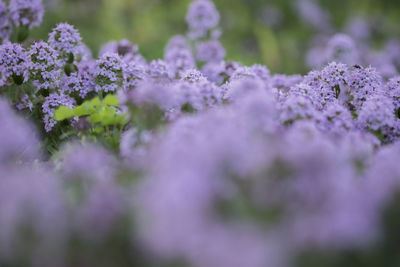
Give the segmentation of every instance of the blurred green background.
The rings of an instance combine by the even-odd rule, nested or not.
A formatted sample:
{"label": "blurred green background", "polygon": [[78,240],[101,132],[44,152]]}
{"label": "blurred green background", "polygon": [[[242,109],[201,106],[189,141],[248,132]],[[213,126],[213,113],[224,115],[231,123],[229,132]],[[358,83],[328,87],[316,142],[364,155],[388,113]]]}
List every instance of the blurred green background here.
{"label": "blurred green background", "polygon": [[[95,56],[102,44],[110,40],[119,40],[126,38],[132,42],[139,45],[140,51],[147,59],[161,58],[165,44],[172,35],[186,33],[185,16],[190,0],[44,0],[47,5],[45,17],[41,27],[34,30],[31,37],[38,38],[46,38],[51,29],[59,22],[67,22],[76,26],[80,31],[84,41],[92,50]],[[307,48],[309,39],[314,35],[316,30],[304,23],[296,11],[295,5],[297,0],[213,0],[221,14],[221,25],[224,31],[221,40],[227,51],[227,58],[248,64],[259,63],[266,64],[273,72],[288,73],[305,73],[308,69],[304,64],[304,54]],[[332,24],[337,32],[343,28],[348,19],[358,15],[377,18],[376,23],[388,30],[387,34],[394,36],[399,36],[400,14],[400,0],[319,0],[318,2],[332,17]],[[388,20],[392,26],[387,26]]]}

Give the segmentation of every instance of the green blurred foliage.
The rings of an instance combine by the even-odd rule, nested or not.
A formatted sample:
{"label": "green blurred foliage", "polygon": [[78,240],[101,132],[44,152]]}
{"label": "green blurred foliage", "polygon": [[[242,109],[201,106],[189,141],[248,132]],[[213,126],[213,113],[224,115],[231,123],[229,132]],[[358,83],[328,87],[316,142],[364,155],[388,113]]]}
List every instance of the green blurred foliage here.
{"label": "green blurred foliage", "polygon": [[[102,44],[110,40],[120,40],[125,38],[139,45],[141,53],[148,59],[160,58],[163,54],[164,47],[170,37],[176,34],[186,33],[185,16],[190,0],[46,0],[55,3],[46,13],[42,26],[31,34],[35,38],[47,38],[47,35],[58,22],[68,22],[76,26],[80,31],[85,43],[93,50],[95,56]],[[213,0],[221,14],[221,25],[224,31],[221,41],[227,50],[228,58],[248,64],[259,63],[266,64],[273,72],[292,73],[303,73],[308,70],[304,65],[304,52],[310,38],[314,33],[312,29],[303,23],[293,7],[296,0]],[[337,29],[341,29],[349,17],[359,14],[369,17],[374,16],[383,17],[397,26],[400,22],[400,0],[318,0],[320,4],[332,14],[332,22]],[[278,8],[282,14],[279,25],[272,27],[265,23],[266,18],[264,10],[269,7]],[[393,35],[399,35],[398,27],[392,28]]]}

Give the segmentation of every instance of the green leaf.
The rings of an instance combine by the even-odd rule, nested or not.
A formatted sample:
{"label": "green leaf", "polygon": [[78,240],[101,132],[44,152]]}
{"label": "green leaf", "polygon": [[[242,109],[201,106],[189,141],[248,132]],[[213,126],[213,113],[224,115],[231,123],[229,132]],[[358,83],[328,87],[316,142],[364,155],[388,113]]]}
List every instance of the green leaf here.
{"label": "green leaf", "polygon": [[[74,115],[78,117],[89,115],[92,113],[92,109],[91,111],[90,108],[85,108],[84,105],[80,105],[82,106],[78,106],[73,109]],[[93,111],[95,111],[94,108]]]}
{"label": "green leaf", "polygon": [[92,105],[90,101],[85,101],[81,106],[83,111],[82,112],[88,113],[90,114],[96,112],[96,110],[93,105]]}
{"label": "green leaf", "polygon": [[90,106],[94,108],[97,107],[99,107],[101,104],[99,97],[95,97],[95,98],[89,101]]}
{"label": "green leaf", "polygon": [[101,116],[99,114],[95,113],[95,114],[90,115],[88,118],[90,122],[94,124],[94,123],[98,123],[101,122]]}
{"label": "green leaf", "polygon": [[128,119],[126,115],[127,114],[119,114],[117,115],[115,120],[116,124],[122,125],[123,126],[127,124],[129,120]]}
{"label": "green leaf", "polygon": [[115,124],[115,118],[116,112],[115,108],[110,107],[106,107],[100,111],[99,114],[99,115],[101,119],[101,124],[105,126],[111,125]]}
{"label": "green leaf", "polygon": [[118,106],[119,102],[118,97],[114,95],[107,95],[104,99],[103,104],[105,105],[114,106]]}
{"label": "green leaf", "polygon": [[54,118],[56,121],[60,121],[71,118],[75,116],[74,113],[73,109],[70,108],[65,106],[60,106],[54,113]]}

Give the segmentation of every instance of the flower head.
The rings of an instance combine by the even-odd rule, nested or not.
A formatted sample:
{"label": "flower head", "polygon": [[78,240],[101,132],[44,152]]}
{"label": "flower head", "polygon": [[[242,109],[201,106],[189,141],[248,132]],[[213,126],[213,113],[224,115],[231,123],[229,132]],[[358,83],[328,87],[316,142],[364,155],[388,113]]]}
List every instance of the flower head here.
{"label": "flower head", "polygon": [[190,4],[188,12],[186,18],[187,23],[188,23],[191,34],[195,39],[199,38],[204,37],[209,30],[217,26],[219,22],[220,17],[218,12],[215,6],[212,1],[208,0],[195,0]]}
{"label": "flower head", "polygon": [[391,99],[385,96],[381,95],[376,95],[368,98],[363,105],[359,113],[358,117],[358,121],[360,126],[368,130],[377,131],[381,129],[386,126],[392,126],[395,120],[394,111],[394,106],[392,103]]}
{"label": "flower head", "polygon": [[11,33],[11,23],[9,14],[8,9],[6,5],[3,1],[0,1],[0,43],[2,40],[6,40],[10,37]]}
{"label": "flower head", "polygon": [[34,84],[38,90],[43,89],[47,89],[54,88],[58,85],[58,81],[60,77],[62,64],[58,57],[57,52],[50,46],[46,42],[40,41],[32,44],[28,53],[30,59],[29,70]]}
{"label": "flower head", "polygon": [[57,107],[62,106],[66,106],[71,108],[73,107],[75,103],[75,99],[63,94],[53,93],[46,97],[45,101],[42,105],[42,111],[44,115],[44,118],[43,118],[45,126],[45,131],[50,132],[57,123],[53,117],[55,111]]}
{"label": "flower head", "polygon": [[69,76],[65,75],[61,81],[61,87],[60,89],[70,95],[79,95],[83,99],[91,92],[95,90],[94,71],[94,65],[89,62],[86,63],[82,62],[78,66],[78,71],[72,72]]}
{"label": "flower head", "polygon": [[400,77],[393,77],[395,78],[391,78],[388,83],[387,83],[385,92],[392,100],[396,110],[398,110],[400,107]]}
{"label": "flower head", "polygon": [[78,54],[80,48],[82,39],[78,31],[71,25],[67,23],[60,23],[53,30],[49,35],[49,43],[51,47],[59,53],[61,58],[66,62],[68,61],[70,56]]}
{"label": "flower head", "polygon": [[359,58],[357,53],[356,44],[350,36],[343,34],[335,34],[329,41],[327,45],[326,53],[326,57],[328,61],[336,61],[344,63],[351,65],[357,64],[359,62]]}
{"label": "flower head", "polygon": [[158,60],[154,60],[149,63],[148,70],[147,70],[149,77],[159,80],[170,79],[172,75],[172,71],[171,68],[166,61],[159,59]]}
{"label": "flower head", "polygon": [[378,93],[381,89],[383,81],[381,76],[374,67],[369,67],[365,68],[357,66],[347,73],[346,82],[349,87],[350,100],[350,104],[354,106],[357,110],[361,107],[368,97],[372,96]]}
{"label": "flower head", "polygon": [[205,62],[209,62],[213,61],[218,62],[224,59],[226,55],[226,51],[218,40],[213,40],[204,42],[198,44],[196,48],[197,52],[196,56],[199,61]]}
{"label": "flower head", "polygon": [[179,36],[175,36],[169,41],[166,47],[164,54],[165,61],[170,67],[174,69],[174,72],[181,72],[195,67],[195,61],[189,46],[187,42],[183,37]]}
{"label": "flower head", "polygon": [[0,84],[6,84],[12,81],[17,84],[21,84],[27,81],[29,77],[29,73],[28,69],[29,59],[28,55],[25,50],[21,45],[13,43],[6,43],[0,46]]}
{"label": "flower head", "polygon": [[124,69],[124,89],[127,90],[135,88],[139,82],[140,81],[145,80],[147,77],[146,69],[141,65],[134,62],[129,62]]}
{"label": "flower head", "polygon": [[96,92],[102,91],[106,92],[115,92],[123,87],[124,78],[123,63],[121,59],[118,54],[112,53],[105,53],[101,58],[96,61],[95,79],[96,85]]}
{"label": "flower head", "polygon": [[[0,171],[1,173],[2,166],[11,164],[14,165],[18,163],[22,163],[34,160],[39,157],[38,141],[35,132],[29,123],[16,115],[7,102],[2,98],[0,98],[0,123],[3,127],[0,133]],[[0,173],[0,179],[4,177]]]}
{"label": "flower head", "polygon": [[16,26],[25,26],[30,28],[40,26],[44,12],[43,6],[41,0],[10,0],[9,6],[9,10],[12,22]]}

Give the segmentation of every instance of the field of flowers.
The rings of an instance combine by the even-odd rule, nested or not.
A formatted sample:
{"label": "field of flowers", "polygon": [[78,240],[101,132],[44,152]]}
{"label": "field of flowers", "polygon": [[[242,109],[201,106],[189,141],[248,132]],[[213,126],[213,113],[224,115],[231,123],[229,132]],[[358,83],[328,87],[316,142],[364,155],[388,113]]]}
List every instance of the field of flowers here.
{"label": "field of flowers", "polygon": [[[400,43],[391,40],[378,52],[369,46],[359,24],[352,34],[334,34],[329,38],[317,39],[307,55],[307,64],[315,68],[306,75],[273,74],[266,66],[257,64],[248,66],[226,58],[226,51],[221,42],[220,15],[212,0],[193,0],[186,14],[187,33],[171,37],[160,59],[148,60],[139,52],[139,48],[126,39],[106,43],[95,58],[74,25],[60,23],[49,33],[46,41],[29,38],[32,30],[41,25],[45,7],[41,0],[0,0],[0,267],[11,267],[132,267],[400,267],[400,75]],[[325,14],[310,0],[301,0],[299,8],[314,27],[330,27],[322,23]]]}

